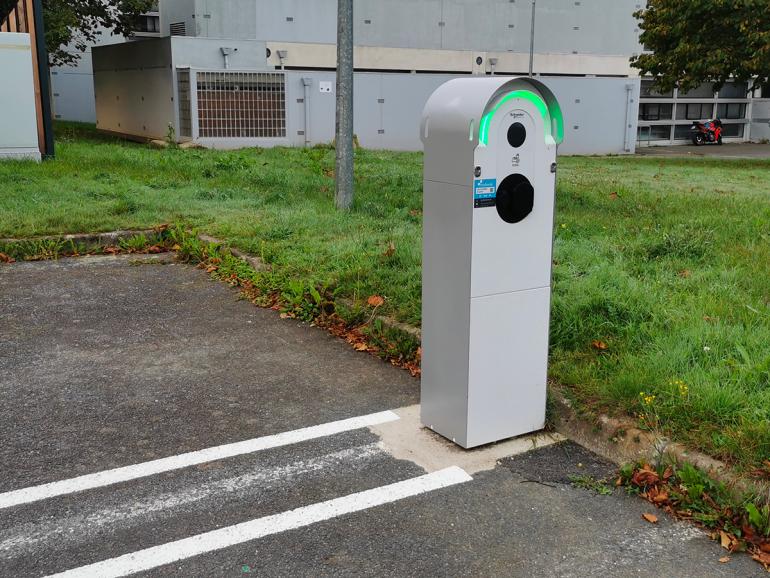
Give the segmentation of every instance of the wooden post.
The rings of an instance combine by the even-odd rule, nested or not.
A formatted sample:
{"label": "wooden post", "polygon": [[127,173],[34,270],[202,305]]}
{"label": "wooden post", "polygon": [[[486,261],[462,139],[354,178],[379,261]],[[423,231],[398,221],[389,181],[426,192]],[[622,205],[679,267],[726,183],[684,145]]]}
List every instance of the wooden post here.
{"label": "wooden post", "polygon": [[36,32],[34,22],[34,11],[33,0],[22,0],[24,4],[24,8],[27,24],[27,29],[30,37],[32,53],[35,101],[37,121],[38,141],[41,155],[47,155],[46,147],[45,128],[43,113],[40,71],[36,38]]}

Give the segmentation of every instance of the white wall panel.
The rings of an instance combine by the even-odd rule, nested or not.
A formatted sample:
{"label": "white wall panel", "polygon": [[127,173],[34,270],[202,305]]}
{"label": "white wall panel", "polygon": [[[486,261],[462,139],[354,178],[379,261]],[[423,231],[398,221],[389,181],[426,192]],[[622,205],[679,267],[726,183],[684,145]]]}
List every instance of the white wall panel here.
{"label": "white wall panel", "polygon": [[15,33],[0,33],[0,69],[3,79],[0,83],[0,152],[0,158],[40,158],[38,141],[32,56],[29,34]]}

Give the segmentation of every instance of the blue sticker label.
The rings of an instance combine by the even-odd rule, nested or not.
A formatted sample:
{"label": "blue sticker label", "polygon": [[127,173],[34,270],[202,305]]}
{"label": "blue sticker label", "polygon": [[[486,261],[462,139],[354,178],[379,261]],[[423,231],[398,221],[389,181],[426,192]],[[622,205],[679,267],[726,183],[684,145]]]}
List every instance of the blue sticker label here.
{"label": "blue sticker label", "polygon": [[496,179],[476,179],[474,182],[474,207],[478,208],[483,207],[494,206],[495,202],[497,185]]}

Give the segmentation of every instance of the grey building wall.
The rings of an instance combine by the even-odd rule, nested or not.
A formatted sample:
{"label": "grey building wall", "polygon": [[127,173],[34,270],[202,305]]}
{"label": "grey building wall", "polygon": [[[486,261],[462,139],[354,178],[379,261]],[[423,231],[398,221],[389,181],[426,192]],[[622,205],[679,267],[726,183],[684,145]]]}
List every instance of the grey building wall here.
{"label": "grey building wall", "polygon": [[[179,135],[179,99],[177,81],[179,69],[203,70],[224,70],[220,39],[184,38],[173,37],[100,47],[94,50],[94,62],[98,128],[143,139],[165,138],[171,122]],[[636,103],[639,97],[639,79],[622,78],[540,77],[559,98],[564,114],[565,138],[560,151],[565,154],[599,154],[633,152],[636,131]],[[355,76],[354,127],[362,146],[375,149],[420,150],[419,127],[424,104],[435,88],[457,75],[358,72]],[[208,146],[223,148],[328,143],[334,139],[336,78],[334,71],[286,71],[286,137],[279,139],[215,139],[201,140]],[[238,49],[237,57],[250,64],[245,70],[234,65],[231,71],[271,70],[266,64],[264,42],[227,40],[225,44]]]}
{"label": "grey building wall", "polygon": [[[356,45],[364,46],[460,50],[529,52],[531,2],[504,0],[357,0],[354,15]],[[308,43],[335,44],[337,0],[163,0],[162,9],[170,14],[163,21],[194,22],[187,33],[208,37],[231,38]],[[633,13],[646,3],[642,0],[587,0],[580,2],[561,0],[538,0],[537,53],[630,55],[641,50],[638,40],[639,31]]]}
{"label": "grey building wall", "polygon": [[[636,130],[636,109],[634,105],[639,96],[639,79],[565,77],[539,77],[558,97],[563,110],[565,125],[565,138],[560,148],[560,154],[621,154],[634,151]],[[362,146],[367,148],[401,150],[423,150],[419,135],[420,121],[424,105],[431,93],[440,85],[457,76],[374,73],[357,73],[355,77],[354,96],[354,129]],[[335,77],[334,72],[304,71],[289,71],[287,75],[287,90],[288,114],[287,137],[294,146],[304,145],[306,125],[303,98],[303,78],[311,79],[309,106],[308,138],[311,143],[328,143],[334,139],[335,100],[334,93],[321,93],[319,87],[322,81],[331,82],[334,87]],[[629,97],[635,101],[629,106]],[[630,94],[626,87],[630,84]]]}
{"label": "grey building wall", "polygon": [[139,42],[123,43],[98,47],[93,50],[93,63],[97,129],[141,139],[165,138],[169,123],[174,123],[176,107],[172,69],[171,43],[166,39],[152,39]]}
{"label": "grey building wall", "polygon": [[163,40],[170,42],[173,55],[174,67],[187,66],[193,66],[199,68],[224,69],[224,57],[222,51],[223,46],[234,50],[228,58],[229,66],[234,69],[265,70],[269,68],[267,64],[265,41],[209,38],[171,37]]}
{"label": "grey building wall", "polygon": [[[367,52],[367,67],[407,70],[412,66],[425,70],[465,71],[476,55],[459,56],[464,51],[500,57],[500,71],[511,73],[525,71],[528,52],[531,2],[524,0],[356,0],[355,35],[357,46],[380,53],[376,47],[454,51],[432,54],[420,68],[412,63],[415,53],[390,55],[384,65],[376,65],[378,57]],[[187,35],[201,38],[302,43],[303,47],[290,50],[289,64],[302,67],[333,67],[333,45],[336,40],[336,0],[160,0],[160,34],[169,36],[171,24],[183,23]],[[537,54],[554,54],[556,59],[541,71],[575,74],[627,73],[627,57],[639,50],[637,24],[632,14],[645,0],[586,0],[579,2],[560,0],[538,0]],[[91,49],[87,49],[77,66],[53,68],[52,75],[54,114],[60,119],[96,122],[96,110],[94,100]],[[320,43],[331,49],[331,58],[324,58],[320,64],[303,63],[317,48],[307,43]],[[235,68],[259,68],[261,63],[252,64],[243,54],[233,55],[231,66]],[[104,31],[99,44],[125,41]],[[476,72],[490,71],[486,61]],[[598,63],[609,55],[612,63]],[[514,64],[508,61],[506,55],[517,59]],[[272,63],[278,64],[274,53]],[[443,66],[432,66],[443,61]]]}
{"label": "grey building wall", "polygon": [[[118,35],[113,35],[107,30],[102,30],[95,43],[80,54],[80,58],[74,65],[51,67],[51,81],[52,103],[54,118],[58,119],[93,123],[96,119],[92,58],[92,47],[121,42],[125,42],[125,38]],[[75,46],[69,46],[67,50],[76,51]]]}
{"label": "grey building wall", "polygon": [[210,69],[224,69],[224,59],[221,48],[225,46],[237,50],[229,58],[232,67],[253,70],[267,70],[265,42],[178,37],[166,37],[94,47],[93,52],[95,120],[98,129],[141,139],[166,139],[169,124],[179,127],[177,99],[176,76],[178,68],[191,66]]}
{"label": "grey building wall", "polygon": [[186,34],[190,36],[197,36],[204,35],[198,28],[198,23],[195,16],[198,11],[196,7],[196,0],[160,0],[160,22],[161,36],[169,36],[171,24],[184,24]]}
{"label": "grey building wall", "polygon": [[765,141],[770,141],[770,98],[764,98],[760,99],[754,99],[752,107],[751,140],[756,142]]}

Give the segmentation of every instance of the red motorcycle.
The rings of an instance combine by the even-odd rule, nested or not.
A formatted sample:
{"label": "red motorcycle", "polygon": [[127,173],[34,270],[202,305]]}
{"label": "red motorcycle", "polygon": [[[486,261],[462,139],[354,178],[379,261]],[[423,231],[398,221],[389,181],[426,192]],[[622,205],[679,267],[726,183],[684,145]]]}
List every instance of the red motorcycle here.
{"label": "red motorcycle", "polygon": [[722,145],[722,122],[718,119],[713,119],[702,123],[698,121],[694,122],[691,128],[691,133],[692,141],[695,146],[699,146],[705,144],[715,144]]}

